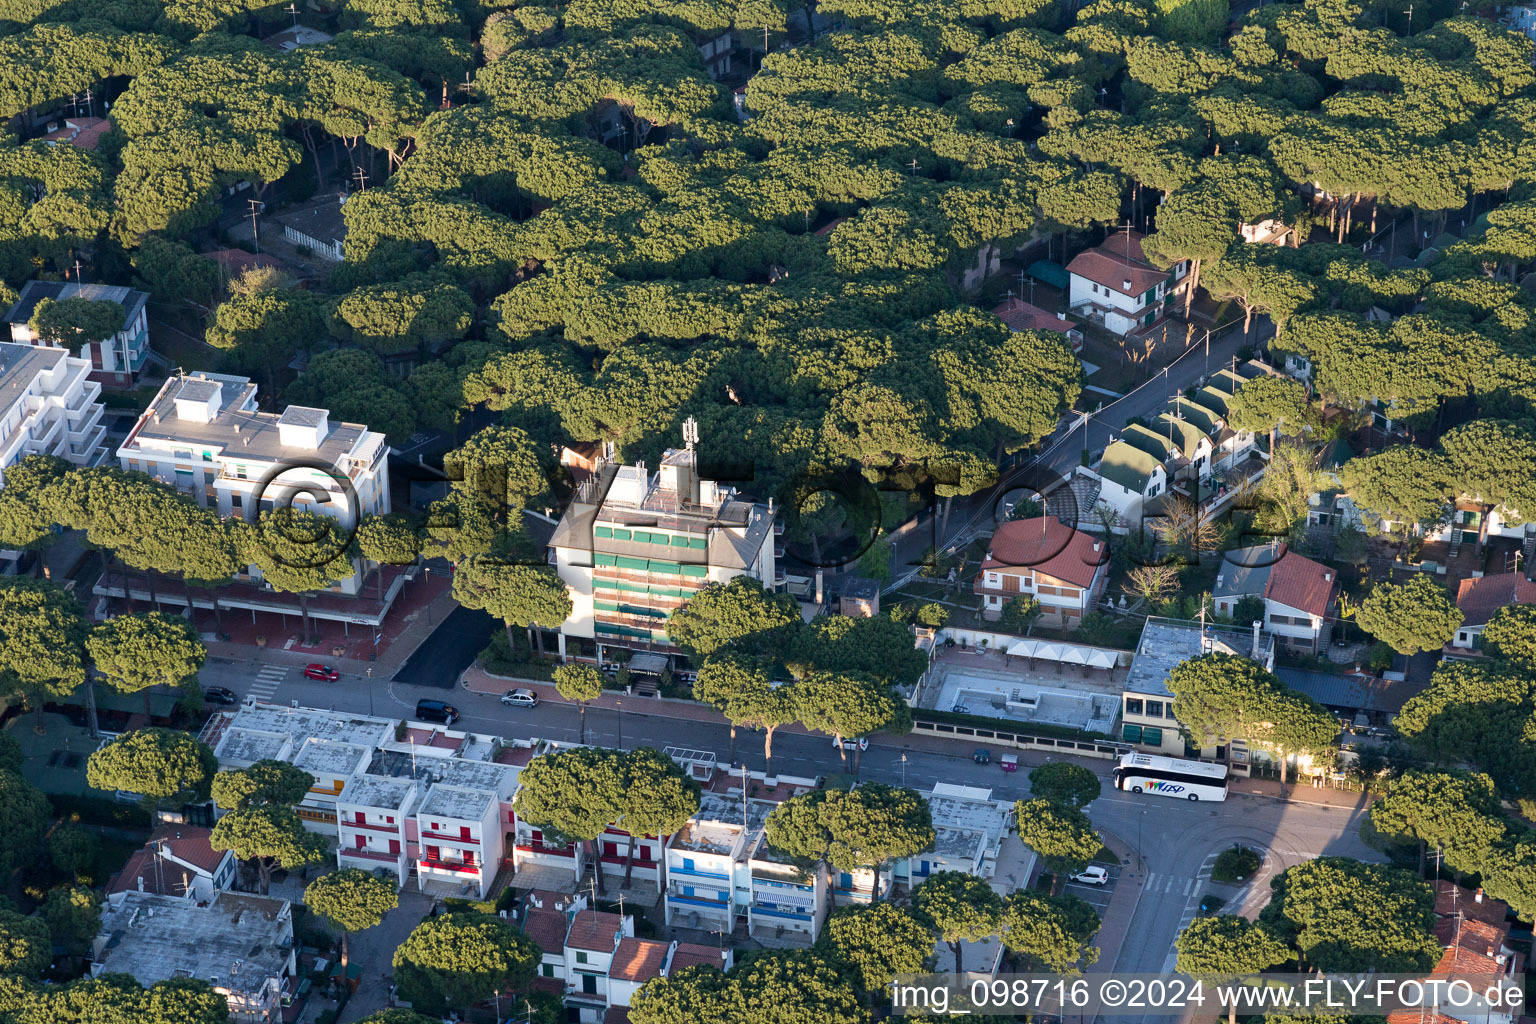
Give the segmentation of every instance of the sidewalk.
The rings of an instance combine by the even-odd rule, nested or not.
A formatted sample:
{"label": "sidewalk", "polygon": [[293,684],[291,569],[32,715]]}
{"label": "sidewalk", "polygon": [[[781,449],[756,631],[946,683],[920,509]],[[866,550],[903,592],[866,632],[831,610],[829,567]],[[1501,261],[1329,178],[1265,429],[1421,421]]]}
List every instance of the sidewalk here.
{"label": "sidewalk", "polygon": [[1229,795],[1255,796],[1290,803],[1308,804],[1357,812],[1366,810],[1375,799],[1374,794],[1325,787],[1315,788],[1308,782],[1292,782],[1287,784],[1288,795],[1284,794],[1278,781],[1269,779],[1247,779],[1235,778],[1229,786]]}
{"label": "sidewalk", "polygon": [[1110,973],[1117,963],[1128,927],[1138,906],[1146,875],[1145,865],[1128,844],[1106,828],[1096,828],[1105,844],[1121,861],[1122,869],[1111,894],[1110,901],[1101,916],[1101,925],[1096,937],[1099,943],[1100,955],[1097,961],[1087,969],[1087,973]]}

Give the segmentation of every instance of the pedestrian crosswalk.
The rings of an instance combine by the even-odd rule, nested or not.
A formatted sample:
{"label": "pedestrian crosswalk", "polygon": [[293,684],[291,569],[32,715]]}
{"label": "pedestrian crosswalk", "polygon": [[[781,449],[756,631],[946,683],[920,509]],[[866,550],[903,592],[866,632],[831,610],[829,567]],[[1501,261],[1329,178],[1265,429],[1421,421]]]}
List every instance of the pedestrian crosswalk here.
{"label": "pedestrian crosswalk", "polygon": [[288,675],[291,669],[285,666],[266,665],[259,670],[247,692],[248,696],[260,701],[270,701],[278,688]]}

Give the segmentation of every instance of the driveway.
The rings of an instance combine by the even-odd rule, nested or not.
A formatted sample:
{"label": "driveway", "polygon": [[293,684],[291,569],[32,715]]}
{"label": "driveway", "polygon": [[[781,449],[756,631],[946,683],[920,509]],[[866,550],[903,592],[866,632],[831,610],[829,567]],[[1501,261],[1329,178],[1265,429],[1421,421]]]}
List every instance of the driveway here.
{"label": "driveway", "polygon": [[412,884],[400,892],[399,907],[387,914],[380,925],[352,936],[349,945],[349,961],[361,967],[358,988],[349,1001],[341,1017],[342,1022],[355,1021],[389,1006],[390,982],[394,974],[392,963],[395,950],[428,914],[435,902],[433,898],[416,891]]}

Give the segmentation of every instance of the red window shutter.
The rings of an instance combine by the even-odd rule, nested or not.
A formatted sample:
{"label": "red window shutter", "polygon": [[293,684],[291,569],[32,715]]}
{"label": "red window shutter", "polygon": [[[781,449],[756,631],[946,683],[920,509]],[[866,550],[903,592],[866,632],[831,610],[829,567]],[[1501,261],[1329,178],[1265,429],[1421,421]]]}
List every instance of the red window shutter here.
{"label": "red window shutter", "polygon": [[362,811],[357,811],[355,814],[355,822],[360,825],[366,823],[366,814]]}
{"label": "red window shutter", "polygon": [[367,844],[366,836],[362,835],[359,835],[355,837],[356,839],[356,849],[365,849]]}
{"label": "red window shutter", "polygon": [[398,840],[391,839],[389,842],[389,852],[392,854],[399,854],[400,850],[400,844]]}
{"label": "red window shutter", "polygon": [[471,828],[468,826],[460,826],[460,838],[467,840],[471,839]]}

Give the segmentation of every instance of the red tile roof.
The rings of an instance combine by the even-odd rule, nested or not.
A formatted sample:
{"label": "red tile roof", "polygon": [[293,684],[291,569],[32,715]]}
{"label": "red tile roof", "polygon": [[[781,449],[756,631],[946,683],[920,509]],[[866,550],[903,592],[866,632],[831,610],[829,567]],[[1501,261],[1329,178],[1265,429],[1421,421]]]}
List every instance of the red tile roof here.
{"label": "red tile roof", "polygon": [[1434,931],[1443,948],[1458,945],[1464,949],[1483,957],[1492,958],[1498,956],[1507,938],[1509,929],[1507,925],[1498,926],[1482,921],[1466,918],[1442,917],[1436,920]]}
{"label": "red tile roof", "polygon": [[610,1006],[606,1011],[603,1018],[602,1024],[629,1024],[630,1020],[629,1011],[629,1007],[617,1006]]}
{"label": "red tile roof", "polygon": [[576,915],[565,941],[566,947],[582,950],[609,953],[615,949],[615,938],[622,929],[623,919],[620,915],[589,910],[583,910]]}
{"label": "red tile roof", "polygon": [[524,914],[523,931],[526,936],[537,944],[544,953],[563,957],[567,928],[567,919],[563,913],[550,909],[529,908]]}
{"label": "red tile roof", "polygon": [[1457,607],[1464,613],[1464,626],[1484,626],[1500,608],[1524,604],[1536,604],[1536,584],[1519,572],[1491,574],[1461,581],[1456,598]]}
{"label": "red tile roof", "polygon": [[609,972],[609,978],[633,982],[643,982],[659,976],[669,949],[669,943],[654,940],[626,937],[621,940],[612,960]]}
{"label": "red tile roof", "polygon": [[1436,901],[1435,914],[1444,917],[1454,917],[1458,912],[1467,918],[1478,920],[1496,926],[1503,925],[1509,916],[1510,906],[1505,902],[1480,893],[1445,880],[1438,880],[1435,884]]}
{"label": "red tile roof", "polygon": [[210,843],[211,829],[183,825],[164,827],[152,833],[150,845],[163,840],[168,854],[197,867],[210,875],[214,873],[227,855],[228,851],[214,849]]}
{"label": "red tile roof", "polygon": [[1014,298],[1004,302],[992,310],[1012,331],[1037,330],[1045,330],[1063,334],[1074,328],[1075,324],[1030,303]]}
{"label": "red tile roof", "polygon": [[1389,1024],[1466,1024],[1461,1019],[1448,1016],[1432,1009],[1425,1009],[1400,1010],[1389,1013],[1386,1019]]}
{"label": "red tile roof", "polygon": [[44,136],[44,140],[51,143],[68,142],[77,148],[94,151],[98,148],[101,138],[111,127],[110,122],[103,118],[87,117],[66,119],[65,126]]}
{"label": "red tile roof", "polygon": [[669,975],[686,967],[698,965],[712,966],[718,969],[723,966],[723,952],[719,948],[690,943],[679,943],[673,954],[672,961],[668,968]]}
{"label": "red tile roof", "polygon": [[1068,526],[1052,515],[1008,522],[1000,526],[992,539],[988,556],[982,566],[983,570],[1002,568],[1027,568],[1082,588],[1090,587],[1098,569],[1108,558],[1107,548],[1099,538]]}
{"label": "red tile roof", "polygon": [[1339,585],[1336,573],[1328,566],[1288,551],[1271,567],[1263,598],[1318,616],[1328,615]]}
{"label": "red tile roof", "polygon": [[[1167,279],[1168,273],[1135,261],[1128,261],[1123,254],[1112,253],[1101,247],[1087,250],[1073,259],[1067,266],[1068,273],[1085,278],[1118,293],[1134,297],[1141,295]],[[1131,287],[1125,287],[1128,280]]]}

